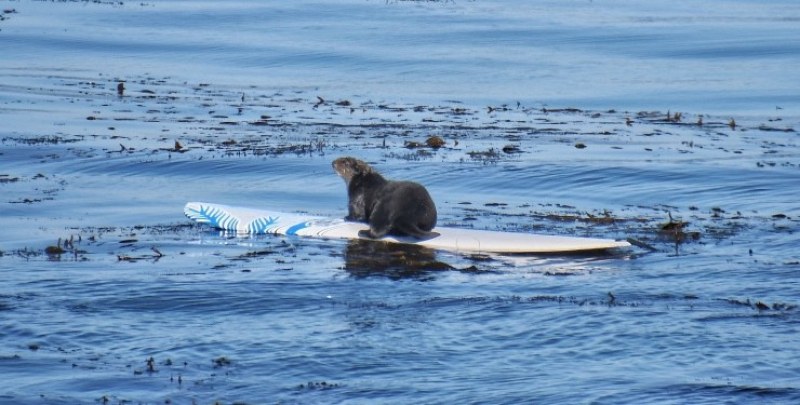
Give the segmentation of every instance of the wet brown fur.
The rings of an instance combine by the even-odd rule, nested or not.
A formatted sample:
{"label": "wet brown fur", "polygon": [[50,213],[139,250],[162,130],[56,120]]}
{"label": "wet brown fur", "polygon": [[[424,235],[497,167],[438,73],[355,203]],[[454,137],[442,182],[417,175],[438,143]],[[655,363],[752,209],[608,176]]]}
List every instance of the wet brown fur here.
{"label": "wet brown fur", "polygon": [[370,225],[369,231],[362,231],[361,235],[373,238],[381,238],[387,234],[404,235],[420,238],[429,237],[436,223],[437,214],[434,202],[425,188],[418,183],[407,181],[395,181],[387,180],[365,162],[351,157],[341,157],[332,162],[333,169],[346,181],[348,192],[348,212],[346,220],[364,222]]}

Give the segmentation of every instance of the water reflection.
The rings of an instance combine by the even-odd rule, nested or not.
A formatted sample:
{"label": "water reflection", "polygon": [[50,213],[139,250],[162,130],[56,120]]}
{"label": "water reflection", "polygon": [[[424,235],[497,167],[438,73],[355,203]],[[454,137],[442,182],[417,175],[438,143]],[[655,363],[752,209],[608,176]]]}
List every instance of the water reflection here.
{"label": "water reflection", "polygon": [[452,265],[438,260],[436,252],[431,249],[419,246],[360,239],[349,240],[344,253],[345,261],[345,269],[354,277],[361,278],[375,276],[381,276],[396,280],[406,278],[410,278],[426,280],[431,279],[438,271],[457,270]]}

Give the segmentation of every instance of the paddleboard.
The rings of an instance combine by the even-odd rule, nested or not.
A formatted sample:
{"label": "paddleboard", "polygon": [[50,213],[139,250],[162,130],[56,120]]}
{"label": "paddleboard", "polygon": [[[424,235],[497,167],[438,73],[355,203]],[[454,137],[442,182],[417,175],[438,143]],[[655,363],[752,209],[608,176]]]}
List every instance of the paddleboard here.
{"label": "paddleboard", "polygon": [[[266,209],[248,208],[201,202],[188,202],[184,208],[185,215],[194,221],[207,224],[219,229],[246,234],[268,234],[322,238],[359,239],[359,231],[369,229],[366,223],[350,222],[340,218],[332,218],[279,212]],[[438,227],[433,230],[433,236],[422,240],[411,237],[389,236],[379,239],[386,242],[418,245],[440,250],[471,253],[564,253],[594,251],[628,247],[628,242],[609,239],[575,237],[443,227]]]}

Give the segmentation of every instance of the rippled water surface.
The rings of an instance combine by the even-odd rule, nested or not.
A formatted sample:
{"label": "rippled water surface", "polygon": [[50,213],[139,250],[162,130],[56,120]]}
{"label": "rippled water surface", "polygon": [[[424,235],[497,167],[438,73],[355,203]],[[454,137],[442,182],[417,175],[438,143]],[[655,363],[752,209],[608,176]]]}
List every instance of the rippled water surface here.
{"label": "rippled water surface", "polygon": [[[800,8],[794,1],[675,2],[581,1],[337,1],[319,2],[209,1],[108,2],[0,1],[0,365],[0,404],[190,403],[795,403],[800,401],[800,261],[799,222]],[[185,201],[206,201],[332,216],[346,214],[346,191],[329,162],[346,154],[366,159],[387,177],[423,182],[436,200],[441,226],[629,239],[634,248],[587,255],[522,256],[464,255],[365,242],[231,235],[191,223],[181,215]],[[424,145],[431,135],[445,140],[437,150]]]}

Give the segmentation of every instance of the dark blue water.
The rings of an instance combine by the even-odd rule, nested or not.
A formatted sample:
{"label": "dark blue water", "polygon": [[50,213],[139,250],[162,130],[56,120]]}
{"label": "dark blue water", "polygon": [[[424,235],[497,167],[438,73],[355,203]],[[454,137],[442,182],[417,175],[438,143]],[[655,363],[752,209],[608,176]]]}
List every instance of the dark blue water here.
{"label": "dark blue water", "polygon": [[[0,404],[180,403],[794,403],[800,401],[800,259],[798,237],[800,175],[798,81],[800,9],[794,2],[538,2],[474,1],[202,2],[107,3],[18,1],[1,3],[0,46]],[[635,248],[601,254],[566,256],[467,256],[356,242],[228,235],[190,222],[181,215],[185,201],[208,201],[343,217],[347,193],[329,163],[343,154],[365,158],[388,177],[425,183],[436,201],[442,225],[634,240]],[[434,134],[446,140],[442,149],[407,147]]]}

